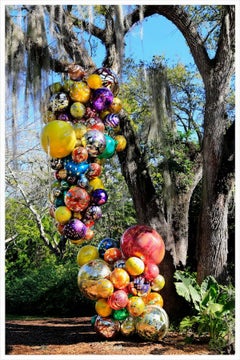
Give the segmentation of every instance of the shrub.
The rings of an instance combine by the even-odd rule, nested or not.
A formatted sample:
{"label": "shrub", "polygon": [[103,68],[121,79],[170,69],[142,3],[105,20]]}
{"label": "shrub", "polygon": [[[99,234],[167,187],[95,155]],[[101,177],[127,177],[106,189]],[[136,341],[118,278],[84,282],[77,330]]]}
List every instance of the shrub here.
{"label": "shrub", "polygon": [[218,284],[214,277],[209,276],[199,285],[196,280],[196,275],[181,271],[176,271],[174,276],[176,280],[175,285],[177,293],[191,304],[195,313],[193,316],[188,316],[183,318],[180,324],[180,330],[188,332],[191,331],[200,335],[206,334],[210,337],[209,345],[211,349],[221,353],[232,353],[234,348],[234,341],[235,337],[234,333],[235,321],[234,317],[235,301],[235,293],[233,285],[225,286]]}
{"label": "shrub", "polygon": [[77,286],[77,282],[78,266],[70,261],[66,261],[63,265],[53,261],[51,262],[44,262],[40,267],[28,270],[22,276],[13,278],[6,273],[6,310],[8,314],[24,315],[65,316],[79,316],[91,314],[93,308],[93,304],[82,296]]}

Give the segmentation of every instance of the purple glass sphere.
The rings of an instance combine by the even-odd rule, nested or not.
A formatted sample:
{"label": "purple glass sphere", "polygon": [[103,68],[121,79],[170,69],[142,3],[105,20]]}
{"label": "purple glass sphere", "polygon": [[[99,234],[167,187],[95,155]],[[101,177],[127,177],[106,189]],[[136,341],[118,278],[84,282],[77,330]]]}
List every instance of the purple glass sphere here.
{"label": "purple glass sphere", "polygon": [[107,192],[103,189],[97,189],[93,191],[92,196],[92,203],[94,203],[96,205],[100,206],[106,203],[108,199],[108,197]]}
{"label": "purple glass sphere", "polygon": [[59,120],[66,121],[70,121],[72,120],[71,115],[65,112],[57,114],[57,119]]}
{"label": "purple glass sphere", "polygon": [[112,92],[107,88],[99,88],[94,91],[93,96],[92,102],[93,108],[97,111],[102,111],[106,109],[112,104],[113,98],[114,97]]}
{"label": "purple glass sphere", "polygon": [[104,124],[105,126],[110,128],[114,128],[118,127],[120,121],[118,115],[114,114],[108,114],[104,119]]}
{"label": "purple glass sphere", "polygon": [[88,207],[84,215],[84,220],[99,220],[102,216],[102,212],[101,208],[97,205],[92,205]]}
{"label": "purple glass sphere", "polygon": [[64,227],[63,231],[63,235],[70,239],[71,240],[77,240],[82,238],[86,235],[87,229],[87,228],[83,222],[77,219],[71,219]]}

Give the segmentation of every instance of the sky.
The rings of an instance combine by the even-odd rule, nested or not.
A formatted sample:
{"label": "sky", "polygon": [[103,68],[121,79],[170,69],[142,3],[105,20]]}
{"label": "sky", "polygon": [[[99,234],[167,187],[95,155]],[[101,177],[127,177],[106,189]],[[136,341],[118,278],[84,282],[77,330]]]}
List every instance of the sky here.
{"label": "sky", "polygon": [[150,61],[154,55],[163,55],[166,59],[170,59],[170,62],[176,63],[181,62],[185,64],[193,63],[193,59],[184,38],[176,26],[164,17],[155,14],[151,19],[145,19],[142,24],[135,26],[129,33],[126,38],[126,56],[133,56],[137,60],[145,60]]}
{"label": "sky", "polygon": [[[141,23],[133,26],[133,27],[125,37],[125,57],[133,57],[137,62],[142,60],[150,62],[154,55],[164,56],[169,61],[170,65],[176,64],[180,62],[184,64],[194,63],[193,59],[190,53],[189,49],[183,36],[176,26],[164,17],[159,15],[155,15],[150,18],[146,19]],[[98,46],[97,53],[94,59],[98,67],[100,67],[105,54],[103,45],[99,44]]]}

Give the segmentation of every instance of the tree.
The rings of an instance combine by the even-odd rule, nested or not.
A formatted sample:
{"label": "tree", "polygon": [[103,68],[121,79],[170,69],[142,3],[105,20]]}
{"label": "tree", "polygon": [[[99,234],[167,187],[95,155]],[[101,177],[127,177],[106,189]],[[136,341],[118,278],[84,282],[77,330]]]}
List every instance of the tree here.
{"label": "tree", "polygon": [[[233,139],[234,123],[230,124],[226,117],[226,100],[230,82],[234,68],[234,6],[222,6],[196,7],[149,5],[129,7],[124,15],[122,6],[97,6],[93,9],[102,23],[96,23],[88,16],[89,21],[85,20],[87,8],[82,6],[82,14],[78,16],[76,7],[70,6],[26,6],[22,9],[26,14],[28,37],[25,36],[23,31],[16,31],[16,24],[7,16],[8,39],[14,34],[15,44],[14,51],[8,59],[10,79],[18,79],[13,75],[19,74],[20,65],[26,48],[30,66],[26,64],[26,69],[31,70],[28,74],[27,82],[34,90],[43,73],[49,69],[59,72],[67,72],[67,65],[73,61],[90,70],[95,66],[91,55],[92,47],[88,53],[86,39],[80,36],[83,32],[97,38],[106,46],[106,57],[102,65],[110,67],[119,75],[121,70],[125,36],[135,23],[155,14],[162,15],[174,23],[184,36],[203,80],[205,91],[204,135],[201,152],[196,148],[189,148],[189,143],[180,141],[173,126],[168,86],[164,72],[158,68],[149,69],[151,96],[155,105],[154,113],[155,125],[162,130],[163,137],[159,138],[161,149],[165,148],[165,157],[166,161],[162,163],[163,189],[161,200],[155,187],[150,169],[136,133],[127,114],[122,111],[121,118],[121,129],[128,142],[128,147],[119,157],[123,173],[135,206],[138,222],[151,225],[163,235],[167,251],[161,269],[167,278],[166,295],[166,308],[170,313],[175,307],[175,300],[172,295],[174,291],[172,277],[176,265],[185,264],[187,252],[188,232],[188,209],[192,192],[201,177],[201,155],[203,159],[203,183],[202,206],[198,236],[199,242],[198,280],[201,281],[206,275],[211,274],[219,278],[223,275],[227,257],[227,220],[228,202],[232,191],[234,180]],[[184,146],[185,158],[191,166],[192,180],[182,189],[177,189],[182,183],[183,171],[175,171],[174,166],[178,165],[178,159],[170,147]],[[57,43],[56,49],[61,48],[62,58],[58,58],[47,44],[46,27],[47,22],[52,24],[50,37]],[[201,33],[201,28],[198,22],[202,12],[209,17],[208,21],[214,24],[207,34]],[[153,76],[157,80],[162,100],[158,103],[152,80]],[[216,50],[212,58],[209,54],[208,44],[210,38]],[[16,59],[13,67],[12,56]],[[17,93],[15,86],[13,95]],[[16,84],[11,80],[10,85]],[[149,127],[149,134],[153,133]],[[79,31],[80,35],[75,30]]]}

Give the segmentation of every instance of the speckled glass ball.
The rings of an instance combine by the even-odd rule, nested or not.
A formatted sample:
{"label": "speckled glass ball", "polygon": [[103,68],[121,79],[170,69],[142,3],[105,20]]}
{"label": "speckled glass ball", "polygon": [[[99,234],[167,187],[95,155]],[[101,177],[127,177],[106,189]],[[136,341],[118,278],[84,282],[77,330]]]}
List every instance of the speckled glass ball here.
{"label": "speckled glass ball", "polygon": [[104,254],[104,259],[107,263],[112,264],[118,260],[122,258],[122,254],[120,249],[116,248],[110,248],[106,250]]}
{"label": "speckled glass ball", "polygon": [[83,238],[86,234],[87,228],[83,222],[77,219],[71,219],[64,227],[63,231],[63,235],[68,238],[72,240],[77,240]]}
{"label": "speckled glass ball", "polygon": [[90,196],[86,190],[78,186],[74,186],[70,188],[65,195],[64,200],[67,207],[71,210],[75,212],[79,212],[85,210],[88,206],[90,202]]}
{"label": "speckled glass ball", "polygon": [[86,161],[88,157],[88,153],[86,149],[84,147],[80,146],[78,147],[76,147],[72,152],[72,158],[74,162],[79,163]]}
{"label": "speckled glass ball", "polygon": [[103,67],[95,70],[94,73],[99,75],[101,77],[103,86],[108,88],[112,91],[114,95],[117,95],[119,91],[119,83],[116,75],[113,71],[108,68]]}
{"label": "speckled glass ball", "polygon": [[102,211],[100,207],[95,205],[90,205],[87,209],[84,215],[84,221],[92,220],[96,221],[100,219],[102,216]]}
{"label": "speckled glass ball", "polygon": [[78,82],[74,82],[70,89],[70,96],[72,100],[77,102],[84,103],[88,102],[90,98],[91,92],[91,90],[87,84],[83,81],[76,81]]}
{"label": "speckled glass ball", "polygon": [[111,91],[109,89],[105,88],[99,88],[93,92],[92,103],[93,108],[97,111],[102,111],[108,108],[111,104],[113,100],[113,95]]}
{"label": "speckled glass ball", "polygon": [[69,103],[69,98],[67,94],[63,92],[59,92],[52,95],[49,102],[49,107],[53,112],[62,111],[66,109],[68,107]]}
{"label": "speckled glass ball", "polygon": [[68,175],[74,176],[78,177],[83,174],[87,171],[89,167],[89,163],[85,162],[86,161],[80,162],[76,162],[72,160],[70,159],[72,158],[69,158],[65,160],[65,170],[67,171]]}

